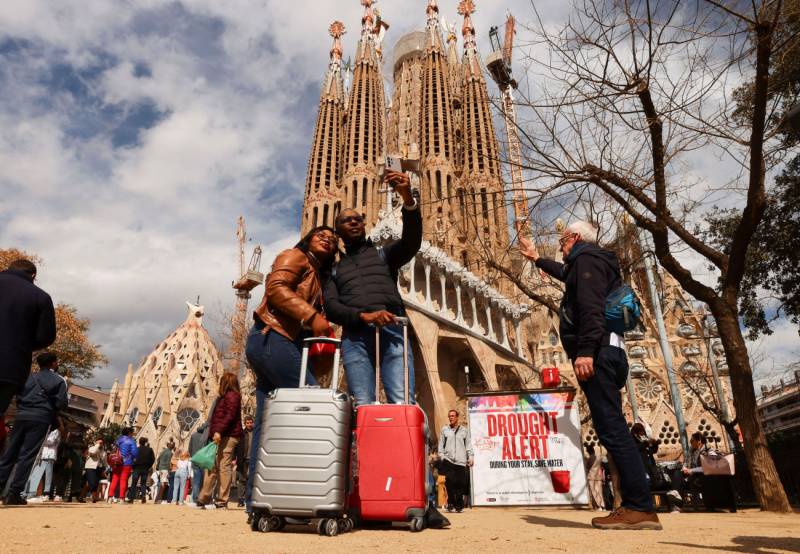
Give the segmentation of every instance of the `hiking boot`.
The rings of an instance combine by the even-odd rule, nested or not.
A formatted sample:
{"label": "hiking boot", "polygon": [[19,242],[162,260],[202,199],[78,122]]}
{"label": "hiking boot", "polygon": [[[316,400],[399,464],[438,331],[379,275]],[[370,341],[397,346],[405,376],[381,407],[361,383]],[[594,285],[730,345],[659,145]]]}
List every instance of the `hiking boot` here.
{"label": "hiking boot", "polygon": [[607,516],[603,517],[593,518],[591,522],[593,527],[600,529],[627,530],[661,530],[662,526],[655,512],[644,512],[631,510],[621,507],[613,511]]}

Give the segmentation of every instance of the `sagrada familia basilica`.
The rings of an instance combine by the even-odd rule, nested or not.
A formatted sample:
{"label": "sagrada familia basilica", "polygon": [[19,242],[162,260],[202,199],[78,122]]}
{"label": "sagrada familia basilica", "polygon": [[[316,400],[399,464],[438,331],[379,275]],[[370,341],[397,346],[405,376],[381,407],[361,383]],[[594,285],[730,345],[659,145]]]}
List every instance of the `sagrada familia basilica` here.
{"label": "sagrada familia basilica", "polygon": [[[402,157],[419,168],[411,182],[418,191],[425,233],[421,251],[401,272],[398,282],[412,322],[418,400],[438,429],[445,423],[448,409],[465,410],[465,392],[541,387],[541,368],[558,367],[564,384],[577,387],[570,364],[559,343],[557,314],[533,301],[494,268],[490,261],[515,259],[506,210],[507,193],[501,169],[501,149],[495,129],[486,72],[476,42],[473,0],[461,0],[458,11],[462,18],[460,46],[455,27],[444,24],[436,0],[429,0],[419,19],[427,18],[425,28],[398,38],[388,60],[382,49],[386,27],[372,0],[360,0],[364,8],[359,39],[351,67],[344,66],[341,39],[346,27],[337,20],[328,29],[334,41],[323,82],[307,173],[301,231],[333,222],[340,209],[355,208],[364,214],[372,240],[378,243],[400,237],[399,209],[379,180],[386,154]],[[625,337],[632,372],[623,396],[629,420],[642,420],[662,442],[659,457],[672,460],[681,454],[677,405],[689,433],[699,430],[714,438],[726,435],[713,412],[731,411],[724,359],[709,322],[668,274],[632,263],[628,278],[643,301],[645,311],[641,327]],[[183,443],[212,403],[223,365],[201,322],[202,308],[192,306],[187,320],[114,389],[105,422],[129,423],[159,447],[172,437]],[[634,232],[623,226],[615,245],[623,259],[635,260],[642,249]],[[513,265],[542,290],[558,295],[558,287],[517,260]],[[581,403],[584,444],[597,444],[585,403]],[[391,98],[384,91],[384,74],[391,72],[394,84]],[[655,309],[661,309],[666,339],[661,342]],[[712,366],[722,378],[714,380],[710,376]],[[656,290],[659,304],[655,304],[649,290]],[[671,383],[667,364],[674,369]]]}

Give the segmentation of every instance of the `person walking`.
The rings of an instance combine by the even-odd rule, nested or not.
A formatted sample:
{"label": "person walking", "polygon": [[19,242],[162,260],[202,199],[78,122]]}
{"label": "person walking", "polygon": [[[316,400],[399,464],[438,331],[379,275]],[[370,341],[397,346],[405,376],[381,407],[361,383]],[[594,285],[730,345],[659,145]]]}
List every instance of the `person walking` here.
{"label": "person walking", "polygon": [[520,237],[520,253],[549,275],[565,284],[565,290],[561,305],[559,331],[562,344],[573,365],[576,377],[587,399],[594,427],[601,443],[613,458],[619,469],[622,494],[622,506],[605,517],[593,518],[592,526],[602,529],[662,529],[650,493],[644,466],[622,411],[620,389],[625,385],[628,369],[623,337],[606,329],[605,318],[605,305],[608,295],[623,285],[618,259],[614,253],[597,245],[598,229],[588,222],[576,221],[565,228],[559,241],[564,264],[541,257],[532,242]]}
{"label": "person walking", "polygon": [[168,488],[168,478],[175,445],[173,441],[169,440],[164,448],[159,454],[157,461],[156,467],[158,474],[158,491],[154,500],[157,504],[166,498],[166,492]]}
{"label": "person walking", "polygon": [[0,420],[4,417],[13,397],[22,391],[30,375],[33,352],[46,348],[54,342],[56,337],[55,310],[50,296],[34,284],[37,274],[37,266],[28,260],[19,259],[12,262],[5,271],[0,272]]}
{"label": "person walking", "polygon": [[66,433],[65,439],[62,443],[62,465],[60,471],[56,472],[56,477],[55,481],[56,485],[55,492],[56,497],[67,502],[72,502],[74,497],[79,502],[85,502],[82,493],[83,485],[82,487],[84,453],[86,449],[82,435],[74,432]]}
{"label": "person walking", "polygon": [[243,435],[237,447],[237,459],[236,463],[237,471],[237,491],[239,496],[238,501],[238,506],[242,508],[245,504],[245,496],[246,486],[249,470],[249,456],[252,446],[254,422],[253,416],[247,415],[244,419]]}
{"label": "person walking", "polygon": [[47,352],[36,356],[40,370],[29,375],[17,400],[17,414],[6,449],[0,457],[0,491],[4,490],[14,467],[14,477],[9,486],[5,504],[12,505],[23,505],[27,503],[21,494],[27,484],[31,469],[48,434],[56,425],[56,416],[68,405],[67,386],[66,380],[58,374],[58,360],[57,355]]}
{"label": "person walking", "polygon": [[448,413],[449,424],[442,427],[439,436],[438,450],[439,456],[439,473],[445,476],[445,485],[448,498],[447,511],[461,513],[464,507],[464,496],[467,492],[466,487],[466,478],[468,470],[473,464],[473,454],[469,432],[466,426],[460,425],[458,411],[452,408]]}
{"label": "person walking", "polygon": [[184,451],[180,456],[178,461],[173,483],[173,493],[172,500],[175,505],[184,505],[184,499],[186,495],[186,487],[190,474],[192,465],[190,459],[190,455],[188,451]]}
{"label": "person walking", "polygon": [[594,446],[590,444],[586,446],[587,457],[585,459],[585,466],[587,470],[587,478],[590,500],[590,504],[593,510],[598,511],[606,509],[603,497],[603,485],[605,478],[600,457],[596,455]]}
{"label": "person walking", "polygon": [[[61,436],[60,425],[59,428],[55,428],[47,435],[41,449],[38,461],[32,470],[28,480],[26,497],[27,503],[37,503],[44,502],[53,484],[53,471]],[[38,495],[38,488],[42,480],[44,475],[43,495]]]}
{"label": "person walking", "polygon": [[[208,443],[208,422],[205,422],[197,428],[195,432],[191,435],[189,443],[189,452],[191,458],[193,456]],[[202,467],[192,462],[192,466],[191,485],[192,503],[197,504],[198,499],[202,486],[205,472]]]}
{"label": "person walking", "polygon": [[219,397],[210,420],[209,433],[218,448],[214,467],[206,475],[204,482],[197,504],[203,508],[211,502],[218,480],[219,488],[215,508],[227,508],[232,478],[236,447],[242,435],[241,413],[241,397],[239,385],[236,374],[228,372],[221,377],[219,388]]}
{"label": "person walking", "polygon": [[104,476],[104,471],[106,464],[106,453],[104,447],[104,442],[102,438],[98,438],[93,445],[88,448],[87,455],[84,466],[84,474],[87,484],[87,491],[91,494],[93,503],[97,502],[100,483]]}
{"label": "person walking", "polygon": [[[293,247],[278,254],[266,281],[264,297],[253,315],[254,321],[246,342],[246,358],[256,377],[255,393],[256,403],[253,431],[255,438],[260,436],[263,411],[266,397],[274,389],[280,387],[299,387],[302,340],[309,333],[314,336],[328,336],[332,328],[322,311],[322,282],[330,270],[335,256],[337,240],[333,229],[326,226],[319,226],[312,229]],[[250,500],[253,483],[253,475],[250,471],[246,486],[246,511],[251,514]],[[253,441],[249,455],[249,467],[255,467],[257,452],[257,441]],[[317,383],[312,373],[307,372],[306,383],[312,385]]]}
{"label": "person walking", "polygon": [[139,440],[139,445],[137,454],[134,460],[133,467],[131,484],[126,501],[128,503],[133,503],[136,498],[137,489],[141,498],[141,503],[146,503],[147,493],[147,481],[155,461],[155,455],[148,443],[148,439],[142,436]]}
{"label": "person walking", "polygon": [[122,429],[122,434],[116,441],[118,452],[122,459],[122,463],[112,469],[112,479],[110,485],[110,495],[114,503],[126,498],[129,480],[133,469],[134,461],[138,453],[138,449],[135,441],[132,437],[133,430],[130,426]]}
{"label": "person walking", "polygon": [[[324,308],[330,321],[343,326],[342,353],[348,388],[357,405],[372,403],[376,399],[375,366],[375,328],[380,330],[381,376],[388,403],[404,403],[403,330],[394,317],[407,315],[397,284],[398,270],[411,260],[418,251],[422,240],[422,220],[417,202],[412,194],[409,177],[404,173],[387,171],[383,182],[393,187],[403,200],[402,216],[403,226],[401,239],[377,248],[366,236],[364,217],[353,209],[345,209],[336,217],[336,231],[344,243],[345,248],[324,287]],[[414,371],[412,350],[408,348],[409,388],[410,402],[414,401]]]}

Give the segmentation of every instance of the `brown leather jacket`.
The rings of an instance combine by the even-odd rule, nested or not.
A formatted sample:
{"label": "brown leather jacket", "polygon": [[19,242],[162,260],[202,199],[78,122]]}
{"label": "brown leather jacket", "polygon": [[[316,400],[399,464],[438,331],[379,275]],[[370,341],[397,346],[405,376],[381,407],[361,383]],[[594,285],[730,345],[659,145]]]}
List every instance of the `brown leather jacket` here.
{"label": "brown leather jacket", "polygon": [[321,304],[321,286],[315,262],[304,252],[296,248],[292,248],[280,252],[273,263],[271,272],[267,278],[265,294],[254,314],[266,325],[261,333],[265,334],[272,329],[289,339],[294,340],[304,325],[308,325],[311,319],[318,311],[316,307]]}

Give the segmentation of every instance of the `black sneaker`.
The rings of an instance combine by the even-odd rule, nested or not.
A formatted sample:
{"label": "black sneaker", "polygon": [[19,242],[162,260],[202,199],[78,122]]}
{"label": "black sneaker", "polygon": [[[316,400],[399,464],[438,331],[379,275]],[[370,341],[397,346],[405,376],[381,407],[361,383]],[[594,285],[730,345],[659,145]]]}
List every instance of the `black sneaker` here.
{"label": "black sneaker", "polygon": [[6,497],[4,501],[4,505],[27,505],[27,500],[21,497],[20,493],[9,493]]}

